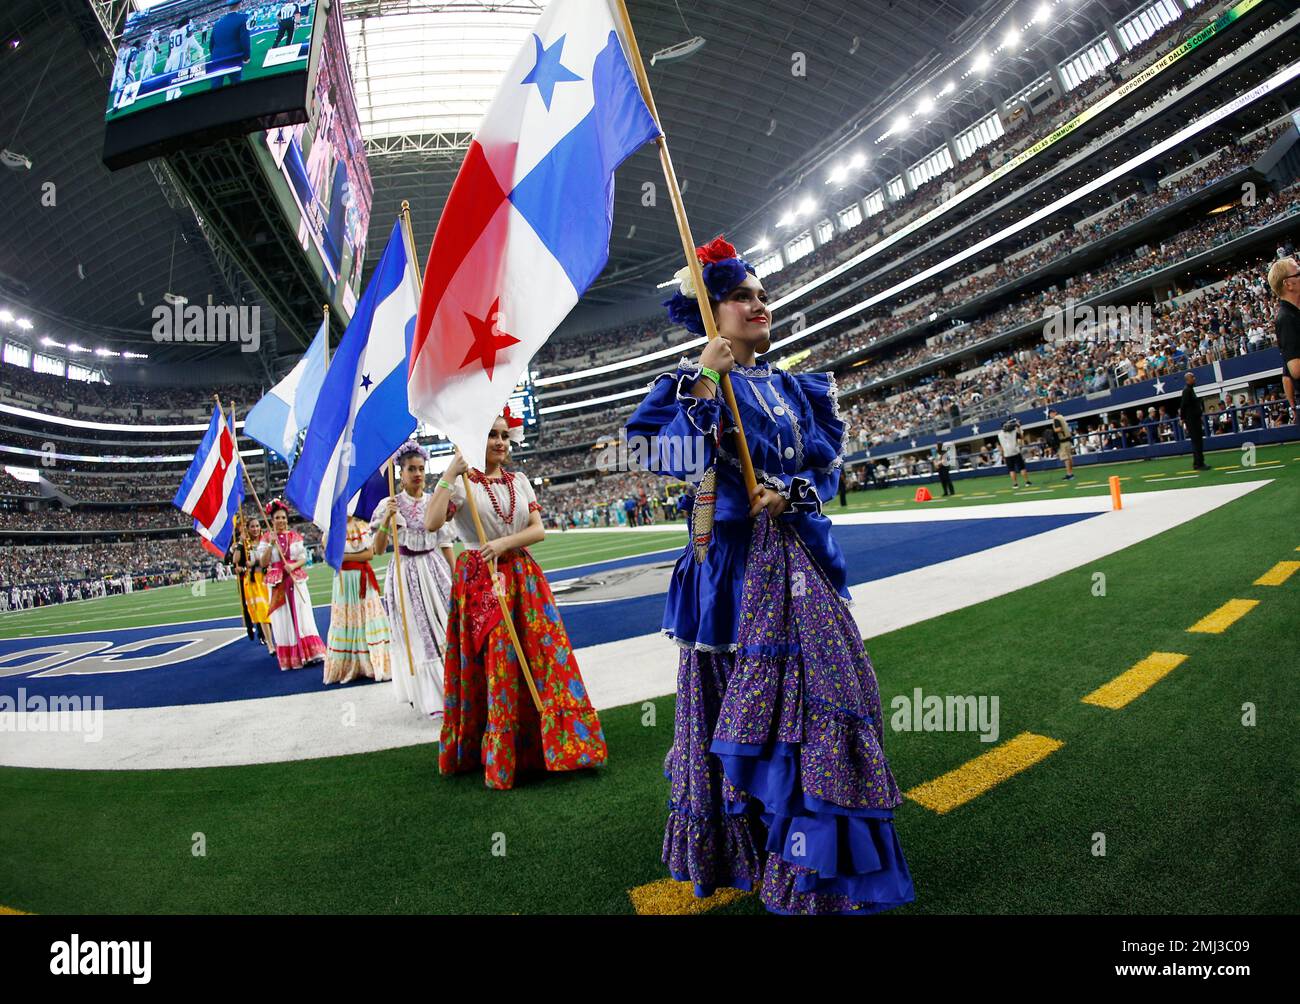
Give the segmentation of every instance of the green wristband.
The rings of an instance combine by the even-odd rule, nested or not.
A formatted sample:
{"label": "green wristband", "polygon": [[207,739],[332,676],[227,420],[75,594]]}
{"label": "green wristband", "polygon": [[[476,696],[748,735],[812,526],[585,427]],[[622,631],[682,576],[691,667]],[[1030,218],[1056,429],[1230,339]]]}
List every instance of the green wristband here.
{"label": "green wristband", "polygon": [[452,485],[444,479],[440,478],[437,483],[436,488],[446,488],[450,492],[454,490]]}
{"label": "green wristband", "polygon": [[701,366],[701,376],[709,378],[716,384],[720,386],[721,380],[720,374],[716,371],[707,367]]}

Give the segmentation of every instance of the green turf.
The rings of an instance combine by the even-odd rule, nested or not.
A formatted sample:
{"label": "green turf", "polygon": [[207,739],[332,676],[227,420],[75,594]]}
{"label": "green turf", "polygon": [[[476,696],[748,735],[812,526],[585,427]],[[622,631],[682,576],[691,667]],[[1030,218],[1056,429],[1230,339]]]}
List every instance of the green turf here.
{"label": "green turf", "polygon": [[[35,609],[0,614],[0,639],[64,634],[79,631],[127,628],[240,615],[235,583],[206,581]],[[668,549],[676,550],[684,543],[684,522],[679,522],[662,531],[617,534],[552,531],[546,540],[530,549],[544,570],[549,571]],[[333,571],[326,565],[318,564],[309,569],[308,586],[314,605],[328,604],[331,600]],[[374,567],[381,577],[392,553],[375,560]]]}
{"label": "green turf", "polygon": [[[919,892],[913,913],[1092,912],[1293,912],[1296,900],[1296,708],[1300,700],[1295,626],[1300,622],[1300,574],[1281,587],[1254,587],[1254,579],[1300,547],[1300,464],[1287,463],[1271,484],[1177,528],[1037,585],[869,640],[887,714],[898,693],[998,695],[1002,741],[1029,730],[1066,743],[1045,761],[943,817],[908,801],[896,822]],[[0,769],[0,904],[38,912],[160,911],[628,913],[627,889],[664,877],[659,857],[666,790],[660,763],[670,741],[672,699],[661,698],[654,727],[643,726],[640,705],[603,711],[612,761],[600,770],[531,779],[509,793],[485,791],[478,775],[439,779],[432,746],[297,763],[178,771],[99,772]],[[885,747],[904,791],[988,750],[975,734],[888,732]],[[1153,651],[1184,652],[1190,659],[1128,706],[1116,712],[1080,703],[1081,697]],[[1260,599],[1261,605],[1220,636],[1187,634],[1187,626],[1233,597]],[[760,912],[752,896],[720,912]],[[207,857],[190,854],[194,833],[206,835]],[[1106,596],[1093,596],[1094,572],[1106,574]],[[1097,832],[1106,834],[1106,856],[1090,852]],[[1245,703],[1255,705],[1257,725],[1241,724]],[[505,857],[492,855],[494,834],[505,836]]]}

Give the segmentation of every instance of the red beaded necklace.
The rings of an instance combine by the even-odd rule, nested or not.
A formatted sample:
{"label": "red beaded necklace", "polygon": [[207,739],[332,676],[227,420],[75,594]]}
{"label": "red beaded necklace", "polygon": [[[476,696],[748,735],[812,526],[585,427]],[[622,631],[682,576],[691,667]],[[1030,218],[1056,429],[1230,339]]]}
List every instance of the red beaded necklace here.
{"label": "red beaded necklace", "polygon": [[[489,478],[476,469],[471,469],[469,476],[471,481],[482,485],[492,507],[504,526],[512,527],[516,508],[517,499],[513,481],[513,476],[502,469],[501,475],[497,478]],[[507,488],[509,499],[509,509],[504,513],[492,488],[492,484],[503,481]]]}

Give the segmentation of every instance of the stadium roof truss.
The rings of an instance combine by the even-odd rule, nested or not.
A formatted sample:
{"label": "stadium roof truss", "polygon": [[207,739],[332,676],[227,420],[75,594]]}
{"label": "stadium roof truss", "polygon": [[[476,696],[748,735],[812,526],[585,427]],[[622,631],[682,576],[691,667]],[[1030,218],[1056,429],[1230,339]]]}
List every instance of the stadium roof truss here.
{"label": "stadium roof truss", "polygon": [[[832,194],[844,204],[868,194],[1040,76],[1137,5],[1133,0],[1085,0],[1056,6],[1053,21],[1025,38],[1023,49],[996,60],[987,75],[963,77],[937,115],[881,145],[872,142],[898,107],[951,65],[959,78],[968,52],[1008,24],[1026,5],[1002,0],[936,0],[845,4],[836,0],[778,0],[757,4],[726,0],[627,0],[644,57],[696,34],[706,38],[706,48],[689,59],[659,63],[648,71],[698,238],[725,229],[743,241],[799,190],[820,196],[827,214],[840,207],[823,201]],[[416,0],[343,0],[360,117],[375,186],[373,220],[396,214],[402,200],[411,202],[417,249],[426,250],[466,147],[504,71],[546,3],[542,0],[420,2]],[[650,211],[641,205],[641,184],[662,179],[652,148],[637,152],[620,173],[609,267],[587,296],[592,302],[624,300],[628,292],[610,288],[631,279],[660,280],[679,243],[664,199]],[[860,149],[870,157],[869,167],[834,192],[822,182],[829,158]],[[371,226],[370,268],[388,228]]]}

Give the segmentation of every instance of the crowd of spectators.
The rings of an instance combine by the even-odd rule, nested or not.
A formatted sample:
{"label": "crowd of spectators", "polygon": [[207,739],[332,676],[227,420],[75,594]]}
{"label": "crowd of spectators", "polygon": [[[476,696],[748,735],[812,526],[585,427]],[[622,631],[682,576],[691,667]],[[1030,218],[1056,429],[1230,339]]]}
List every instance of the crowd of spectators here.
{"label": "crowd of spectators", "polygon": [[140,506],[122,510],[43,508],[29,512],[0,511],[0,530],[37,531],[119,531],[153,529],[191,528],[194,520],[173,507]]}
{"label": "crowd of spectators", "polygon": [[1264,265],[1255,262],[1231,275],[1221,287],[1177,305],[1163,303],[1152,308],[1151,330],[1136,340],[1119,331],[1099,332],[1097,340],[1035,341],[994,351],[958,378],[939,375],[898,394],[851,399],[851,435],[865,448],[977,419],[986,400],[996,400],[998,411],[1006,413],[1081,396],[1089,392],[1180,372],[1192,367],[1262,349],[1270,343],[1274,300],[1263,279]]}

